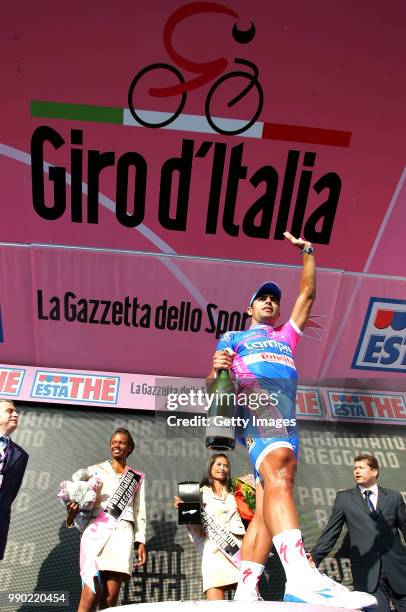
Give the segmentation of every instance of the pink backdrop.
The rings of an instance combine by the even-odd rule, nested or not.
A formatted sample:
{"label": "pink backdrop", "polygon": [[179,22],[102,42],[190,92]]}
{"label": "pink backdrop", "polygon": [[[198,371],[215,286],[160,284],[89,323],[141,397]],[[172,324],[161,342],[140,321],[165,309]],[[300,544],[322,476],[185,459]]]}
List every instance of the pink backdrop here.
{"label": "pink backdrop", "polygon": [[[339,176],[341,184],[334,221],[326,222],[328,242],[318,246],[318,263],[325,267],[403,276],[402,229],[405,223],[404,150],[405,133],[404,110],[406,104],[404,82],[405,39],[403,32],[406,8],[402,0],[384,4],[378,0],[354,2],[346,0],[333,5],[317,0],[306,6],[300,0],[274,5],[266,1],[219,3],[215,12],[198,12],[182,20],[177,12],[189,3],[176,0],[156,3],[122,1],[119,12],[114,2],[88,1],[86,14],[77,0],[62,8],[47,0],[41,3],[41,17],[35,4],[25,6],[23,16],[18,4],[6,3],[1,20],[3,47],[0,62],[5,87],[0,103],[3,121],[0,142],[2,213],[0,241],[38,242],[163,252],[297,264],[297,253],[274,235],[281,204],[283,179],[289,150],[300,153],[291,204],[287,208],[286,229],[291,229],[305,153],[314,154],[312,163],[307,160],[307,172],[311,171],[309,196],[303,198],[304,222],[329,197],[330,187],[317,194],[312,186],[329,172]],[[326,144],[300,142],[302,132],[282,130],[282,140],[259,138],[205,133],[204,103],[214,79],[188,92],[184,114],[203,118],[189,130],[127,126],[103,122],[92,110],[90,121],[65,118],[54,118],[30,104],[35,101],[124,109],[129,107],[127,97],[132,78],[144,68],[158,62],[176,65],[187,82],[199,76],[184,67],[194,63],[214,62],[224,57],[222,74],[245,67],[234,63],[236,56],[256,64],[265,100],[258,122],[323,129],[351,134],[346,146],[335,146],[335,137]],[[50,127],[65,141],[57,150],[49,143],[44,144],[44,161],[66,169],[66,211],[57,220],[46,220],[34,210],[31,184],[30,141],[38,126]],[[114,216],[118,159],[128,152],[136,152],[147,163],[144,221],[135,227],[124,227]],[[183,206],[187,208],[187,225],[183,231],[165,228],[158,216],[161,169],[167,160],[180,156],[185,138],[193,147]],[[87,163],[90,150],[114,154],[114,163],[101,172],[99,184],[99,223],[86,222]],[[219,88],[215,111],[230,118],[249,118],[255,105],[255,94],[247,95],[228,111],[223,104],[233,95],[231,80]],[[208,210],[215,142],[225,145],[224,173],[212,187],[212,195],[219,207],[216,233],[206,233],[206,222],[214,223],[214,214]],[[83,180],[83,222],[71,222],[70,174],[75,182]],[[143,87],[137,92],[138,107],[149,110],[173,110],[173,98],[151,97]],[[248,236],[243,222],[250,208],[255,226],[269,215],[269,238]],[[251,205],[267,192],[263,174],[254,174],[265,166],[274,166],[277,176],[256,216]],[[245,168],[233,196],[228,175],[233,148]],[[252,21],[257,34],[247,45],[238,44],[230,34],[235,22],[245,31]],[[164,27],[173,14],[176,23],[168,40],[177,57],[164,46]],[[223,209],[230,215],[234,206],[235,236],[222,227]],[[45,165],[45,207],[52,208],[53,194]],[[71,163],[71,149],[83,157],[81,178]],[[175,171],[172,191],[171,216],[175,211],[178,177]],[[131,212],[135,172],[130,170],[128,208]],[[82,144],[70,145],[71,129],[80,130]],[[229,5],[239,19],[223,12]],[[203,156],[201,146],[206,141],[209,148]],[[150,85],[156,87],[165,81],[154,82],[152,75]],[[142,201],[139,197],[135,206],[140,213]]]}
{"label": "pink backdrop", "polygon": [[[102,252],[60,248],[4,246],[0,248],[1,275],[0,288],[4,342],[0,342],[0,358],[5,363],[23,363],[30,365],[177,376],[206,376],[219,335],[230,327],[236,329],[248,325],[243,316],[253,291],[266,280],[272,279],[282,286],[281,320],[288,319],[298,292],[300,268],[202,260],[176,257]],[[301,379],[350,378],[401,378],[406,369],[406,319],[405,282],[395,279],[322,270],[318,274],[318,297],[310,320],[298,347],[296,360]]]}
{"label": "pink backdrop", "polygon": [[[0,65],[6,87],[1,98],[0,160],[2,215],[0,241],[9,245],[0,249],[0,358],[6,363],[185,376],[205,376],[220,328],[240,326],[248,298],[259,283],[271,278],[283,286],[282,317],[288,318],[297,292],[300,256],[281,236],[284,229],[299,231],[315,245],[320,274],[317,302],[296,359],[302,378],[400,377],[404,374],[406,337],[403,235],[406,220],[404,38],[405,2],[398,0],[389,3],[345,0],[334,6],[315,0],[309,7],[298,0],[276,6],[265,1],[224,3],[146,2],[101,3],[89,0],[86,13],[78,0],[65,7],[43,0],[39,19],[38,6],[6,4],[0,26],[3,42]],[[180,97],[154,96],[152,90],[175,84],[174,77],[151,68],[156,62],[172,65],[184,76],[187,101],[177,121],[157,129],[137,125],[128,108],[173,112]],[[254,126],[234,136],[210,129],[204,107],[217,80],[236,70],[246,74],[220,82],[209,115],[247,121],[259,110]],[[103,300],[111,305],[105,322],[89,322],[91,303],[76,300],[100,300],[94,319],[102,316]],[[374,316],[383,309],[393,314],[395,323],[376,328]],[[235,23],[238,32],[256,32],[250,42],[241,45],[231,34]],[[68,304],[68,319],[75,308],[83,313],[69,323],[63,311],[64,295],[75,294]],[[230,109],[226,104],[249,83],[254,87]],[[128,99],[131,82],[146,69],[151,69],[140,80]],[[218,262],[215,258],[259,263]],[[235,57],[252,64],[235,63]]]}

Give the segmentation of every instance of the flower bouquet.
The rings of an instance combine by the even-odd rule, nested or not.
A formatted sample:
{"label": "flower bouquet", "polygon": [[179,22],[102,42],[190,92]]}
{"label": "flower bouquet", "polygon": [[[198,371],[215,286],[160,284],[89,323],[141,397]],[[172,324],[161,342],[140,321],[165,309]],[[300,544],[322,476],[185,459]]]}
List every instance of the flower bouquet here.
{"label": "flower bouquet", "polygon": [[249,521],[251,521],[254,515],[256,502],[255,493],[255,477],[251,474],[246,474],[248,475],[233,478],[232,481],[233,487],[233,491],[239,513],[242,519]]}
{"label": "flower bouquet", "polygon": [[91,512],[98,493],[102,485],[102,479],[96,474],[92,474],[89,470],[81,469],[75,472],[72,477],[72,481],[62,481],[60,484],[60,489],[58,496],[65,505],[72,501],[79,505],[79,510],[74,519],[74,526],[82,533],[89,522],[91,516]]}

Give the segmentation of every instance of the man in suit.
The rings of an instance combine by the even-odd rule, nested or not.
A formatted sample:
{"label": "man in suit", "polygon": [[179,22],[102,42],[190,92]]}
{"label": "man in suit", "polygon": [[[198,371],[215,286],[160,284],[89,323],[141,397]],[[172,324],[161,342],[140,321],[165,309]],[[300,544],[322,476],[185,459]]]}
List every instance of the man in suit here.
{"label": "man in suit", "polygon": [[406,548],[400,540],[399,529],[406,539],[406,509],[402,496],[398,492],[378,486],[379,463],[373,455],[365,453],[357,456],[354,461],[354,477],[357,484],[354,488],[338,492],[327,525],[310,554],[310,560],[318,566],[322,559],[327,556],[334,546],[345,522],[348,529],[351,547],[350,556],[354,588],[372,594],[378,599],[378,612],[389,612],[391,599],[398,611],[406,611]]}
{"label": "man in suit", "polygon": [[13,401],[6,399],[0,399],[0,560],[3,559],[7,540],[10,520],[11,506],[20,488],[28,460],[28,454],[19,446],[11,441],[9,436],[17,428],[18,422],[18,414],[14,405]]}

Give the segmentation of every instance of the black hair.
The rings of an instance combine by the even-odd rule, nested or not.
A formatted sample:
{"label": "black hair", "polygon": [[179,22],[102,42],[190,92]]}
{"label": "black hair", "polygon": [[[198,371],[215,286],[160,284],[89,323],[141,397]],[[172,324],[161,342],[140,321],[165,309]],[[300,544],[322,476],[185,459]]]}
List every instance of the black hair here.
{"label": "black hair", "polygon": [[211,487],[213,482],[211,474],[211,470],[217,458],[222,457],[226,459],[229,468],[225,484],[227,490],[230,491],[232,488],[231,467],[229,459],[224,453],[215,453],[208,458],[203,476],[200,482],[200,487],[207,486]]}
{"label": "black hair", "polygon": [[110,439],[110,443],[114,435],[118,434],[122,434],[126,436],[129,444],[129,456],[133,451],[135,447],[135,446],[133,438],[131,434],[127,429],[119,427],[113,433]]}

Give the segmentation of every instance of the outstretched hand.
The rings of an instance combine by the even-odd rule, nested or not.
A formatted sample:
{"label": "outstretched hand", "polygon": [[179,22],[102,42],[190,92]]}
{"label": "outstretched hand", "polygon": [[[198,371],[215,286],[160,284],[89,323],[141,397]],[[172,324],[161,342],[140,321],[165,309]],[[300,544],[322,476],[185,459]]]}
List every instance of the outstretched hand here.
{"label": "outstretched hand", "polygon": [[302,249],[306,246],[310,246],[310,243],[301,238],[296,238],[291,234],[288,232],[284,232],[284,237],[290,241],[292,245],[293,245],[301,249]]}

